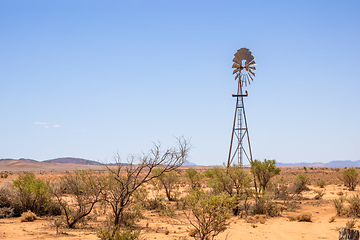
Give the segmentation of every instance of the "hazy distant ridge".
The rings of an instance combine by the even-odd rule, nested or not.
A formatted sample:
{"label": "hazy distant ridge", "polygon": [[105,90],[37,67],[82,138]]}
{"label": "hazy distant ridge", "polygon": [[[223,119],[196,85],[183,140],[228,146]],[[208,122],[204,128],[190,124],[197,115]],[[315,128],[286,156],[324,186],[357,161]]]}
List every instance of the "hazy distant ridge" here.
{"label": "hazy distant ridge", "polygon": [[101,165],[101,163],[97,161],[90,160],[79,158],[75,158],[67,157],[65,158],[59,158],[48,160],[43,161],[43,162],[60,163],[70,163],[74,164],[91,165]]}
{"label": "hazy distant ridge", "polygon": [[[360,167],[360,160],[355,161],[345,160],[335,160],[327,163],[317,162],[309,163],[305,162],[295,163],[285,163],[277,162],[276,164],[277,166],[304,167],[304,166],[309,167]],[[0,162],[17,161],[24,161],[35,162],[42,163],[40,162],[51,163],[64,163],[69,164],[92,165],[101,165],[103,164],[97,161],[80,158],[65,157],[63,158],[59,158],[42,161],[38,161],[36,160],[23,158],[17,159],[9,159],[11,158],[4,159],[0,159]],[[197,164],[190,162],[186,161],[183,165],[188,166],[196,166]],[[108,163],[108,165],[114,165],[114,163]],[[213,166],[223,166],[221,165],[210,165]]]}
{"label": "hazy distant ridge", "polygon": [[317,162],[313,163],[299,162],[301,163],[281,163],[279,162],[275,165],[280,166],[297,166],[316,167],[360,167],[360,160],[355,161],[345,160],[336,160],[326,163]]}

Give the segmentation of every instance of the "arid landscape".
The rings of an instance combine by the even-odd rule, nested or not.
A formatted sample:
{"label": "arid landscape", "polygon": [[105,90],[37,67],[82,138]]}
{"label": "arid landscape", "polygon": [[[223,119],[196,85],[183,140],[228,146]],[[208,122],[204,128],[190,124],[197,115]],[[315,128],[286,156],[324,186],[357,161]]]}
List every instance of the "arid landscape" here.
{"label": "arid landscape", "polygon": [[[338,214],[333,201],[340,199],[350,199],[358,194],[357,188],[350,192],[348,187],[344,186],[343,175],[345,168],[307,167],[281,167],[280,174],[271,178],[268,187],[266,201],[273,203],[274,211],[262,214],[253,214],[250,209],[246,215],[242,209],[240,214],[231,216],[226,220],[229,224],[215,239],[302,239],[338,239],[339,229],[350,224],[356,229],[360,226],[356,219],[360,211],[352,214],[350,206],[347,212]],[[140,213],[133,222],[133,228],[140,232],[139,239],[193,239],[191,232],[193,228],[186,217],[187,209],[184,210],[184,198],[191,190],[189,182],[186,178],[186,173],[189,168],[194,169],[203,176],[198,182],[204,191],[212,191],[206,172],[213,167],[191,166],[182,166],[176,172],[176,190],[174,187],[175,198],[169,202],[163,189],[151,181],[146,183],[141,187],[147,191],[146,197],[141,198],[144,203],[155,199],[160,200],[158,206],[150,207],[144,204],[138,209]],[[32,221],[22,221],[22,217],[0,218],[0,233],[1,239],[100,239],[98,235],[99,228],[104,225],[110,212],[109,206],[102,206],[100,202],[95,204],[93,211],[73,228],[66,227],[64,223],[56,225],[64,216],[43,215]],[[107,167],[60,163],[36,163],[29,161],[12,160],[13,162],[2,162],[6,170],[2,170],[1,187],[8,186],[26,171],[34,173],[36,179],[54,183],[66,175],[66,171],[93,169],[93,173],[99,176],[106,175]],[[307,177],[306,187],[292,197],[293,193],[289,190],[287,199],[281,198],[281,194],[275,192],[279,190],[282,183],[290,188],[299,174]],[[128,207],[136,209],[138,204],[134,198]],[[255,197],[252,193],[248,200],[250,205],[255,203]],[[344,209],[350,205],[350,201],[344,200]],[[251,176],[249,167],[244,170],[248,176]],[[252,192],[254,187],[251,183]]]}

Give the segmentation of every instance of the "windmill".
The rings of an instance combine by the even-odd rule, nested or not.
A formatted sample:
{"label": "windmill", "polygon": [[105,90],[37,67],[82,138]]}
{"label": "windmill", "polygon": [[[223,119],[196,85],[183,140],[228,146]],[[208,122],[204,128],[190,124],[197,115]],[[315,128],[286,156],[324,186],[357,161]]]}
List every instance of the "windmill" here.
{"label": "windmill", "polygon": [[250,84],[255,76],[255,72],[256,70],[255,65],[256,65],[254,56],[250,50],[246,48],[240,48],[234,55],[232,68],[235,68],[233,72],[238,83],[237,94],[232,94],[232,97],[236,97],[236,104],[235,113],[232,132],[227,167],[231,166],[236,159],[239,166],[243,166],[243,162],[244,156],[250,164],[252,161],[252,155],[249,136],[244,104],[244,97],[247,97],[248,95],[247,91],[243,92],[243,88]]}

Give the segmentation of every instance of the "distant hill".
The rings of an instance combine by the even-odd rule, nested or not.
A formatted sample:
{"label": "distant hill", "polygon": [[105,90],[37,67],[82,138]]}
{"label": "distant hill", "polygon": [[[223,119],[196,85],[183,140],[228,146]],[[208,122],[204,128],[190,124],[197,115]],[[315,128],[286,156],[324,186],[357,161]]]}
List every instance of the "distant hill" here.
{"label": "distant hill", "polygon": [[298,166],[302,167],[304,166],[309,167],[313,166],[311,167],[326,167],[326,164],[320,162],[310,163],[303,162],[297,163],[283,163],[277,162],[276,165],[279,166]]}
{"label": "distant hill", "polygon": [[196,164],[188,161],[184,161],[186,162],[182,165],[187,166],[194,166],[198,164]]}
{"label": "distant hill", "polygon": [[360,160],[355,161],[345,160],[341,161],[337,160],[336,161],[332,161],[328,163],[326,163],[327,166],[332,167],[360,167]]}
{"label": "distant hill", "polygon": [[91,165],[101,165],[101,163],[97,161],[90,160],[79,158],[75,158],[67,157],[65,158],[59,158],[48,160],[43,161],[43,162],[56,163],[69,163],[74,164]]}
{"label": "distant hill", "polygon": [[277,162],[276,165],[279,166],[295,166],[304,167],[302,166],[311,167],[360,167],[360,160],[355,161],[345,160],[336,160],[326,163],[317,162],[311,163],[302,162],[298,163],[283,163]]}

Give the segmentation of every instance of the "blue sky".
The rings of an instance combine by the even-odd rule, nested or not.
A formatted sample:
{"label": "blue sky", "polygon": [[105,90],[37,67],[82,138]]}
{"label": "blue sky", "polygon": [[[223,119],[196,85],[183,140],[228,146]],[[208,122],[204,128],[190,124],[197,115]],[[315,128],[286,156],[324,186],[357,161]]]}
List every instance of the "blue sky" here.
{"label": "blue sky", "polygon": [[28,158],[43,160],[60,157],[77,157],[110,162],[116,152],[125,158],[129,154],[142,154],[152,147],[152,142],[160,141],[164,147],[175,146],[175,136],[183,136],[191,141],[190,161],[199,164],[221,164],[227,161],[235,103],[231,95],[237,90],[231,67],[233,55],[239,48],[248,47],[255,56],[258,70],[253,83],[247,88],[249,95],[245,103],[254,159],[275,159],[279,162],[328,162],[334,160],[360,160],[360,93],[359,57],[360,53],[360,1],[89,1],[10,1],[0,0],[0,111],[0,158]]}

